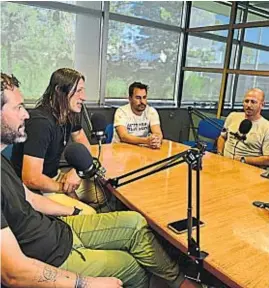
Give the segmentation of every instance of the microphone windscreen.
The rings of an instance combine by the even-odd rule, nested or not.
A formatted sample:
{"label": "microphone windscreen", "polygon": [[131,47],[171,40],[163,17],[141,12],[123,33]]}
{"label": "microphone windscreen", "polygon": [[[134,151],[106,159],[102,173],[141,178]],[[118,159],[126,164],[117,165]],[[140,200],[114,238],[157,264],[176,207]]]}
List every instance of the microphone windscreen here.
{"label": "microphone windscreen", "polygon": [[239,132],[244,135],[246,135],[251,130],[252,126],[252,122],[250,120],[246,119],[244,119],[240,124],[239,128]]}
{"label": "microphone windscreen", "polygon": [[70,165],[78,171],[85,171],[89,169],[93,163],[93,159],[90,153],[87,148],[83,144],[79,143],[71,143],[71,144],[67,146],[64,152],[64,154],[65,158],[69,165]]}
{"label": "microphone windscreen", "polygon": [[99,113],[95,113],[91,116],[91,120],[93,131],[93,132],[104,131],[105,131],[106,125],[106,121],[104,115],[103,115]]}

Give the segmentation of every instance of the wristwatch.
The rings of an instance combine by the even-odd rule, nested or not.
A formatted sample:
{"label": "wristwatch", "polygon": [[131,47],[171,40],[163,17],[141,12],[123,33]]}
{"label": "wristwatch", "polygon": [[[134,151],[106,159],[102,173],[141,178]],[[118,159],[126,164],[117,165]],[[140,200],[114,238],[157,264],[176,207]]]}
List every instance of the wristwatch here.
{"label": "wristwatch", "polygon": [[240,160],[240,162],[245,163],[246,163],[246,161],[245,157],[241,157]]}
{"label": "wristwatch", "polygon": [[79,215],[82,210],[83,209],[80,209],[74,206],[74,210],[72,214],[72,216]]}

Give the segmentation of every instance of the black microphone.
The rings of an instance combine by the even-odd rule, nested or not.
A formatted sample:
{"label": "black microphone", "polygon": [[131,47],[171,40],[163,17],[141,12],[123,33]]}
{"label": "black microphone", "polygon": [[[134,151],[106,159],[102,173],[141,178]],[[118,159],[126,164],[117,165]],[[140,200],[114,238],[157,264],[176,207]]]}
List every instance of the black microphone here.
{"label": "black microphone", "polygon": [[235,133],[231,132],[230,133],[231,135],[236,136],[234,137],[241,141],[245,141],[247,137],[245,136],[248,134],[252,127],[252,122],[249,120],[248,119],[244,119],[240,124],[239,129],[239,131]]}
{"label": "black microphone", "polygon": [[98,113],[94,113],[91,118],[92,128],[92,135],[95,136],[98,141],[101,141],[106,138],[105,137],[106,122],[105,118],[102,114]]}
{"label": "black microphone", "polygon": [[77,173],[80,178],[85,179],[91,178],[97,174],[100,167],[101,166],[99,161],[98,160],[93,158],[87,148],[83,144],[79,143],[71,143],[71,144],[67,146],[64,152],[64,154],[65,158],[69,165],[70,165],[74,168],[75,168]]}
{"label": "black microphone", "polygon": [[264,209],[269,210],[269,203],[267,203],[259,201],[254,201],[252,204],[257,207],[259,208],[263,208]]}

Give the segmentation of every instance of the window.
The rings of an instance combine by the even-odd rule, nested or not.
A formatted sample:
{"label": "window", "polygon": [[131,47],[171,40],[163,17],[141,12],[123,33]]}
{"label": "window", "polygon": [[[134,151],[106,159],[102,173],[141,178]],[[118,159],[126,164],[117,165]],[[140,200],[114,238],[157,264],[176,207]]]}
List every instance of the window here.
{"label": "window", "polygon": [[236,91],[235,105],[237,105],[242,106],[242,102],[245,94],[247,90],[248,90],[255,87],[262,89],[265,93],[265,102],[267,102],[267,106],[268,108],[269,96],[269,92],[268,77],[255,76],[249,75],[239,75],[237,88]]}
{"label": "window", "polygon": [[252,70],[269,70],[269,51],[263,51],[256,49],[249,48],[247,47],[243,47],[241,64],[240,67],[241,69]]}
{"label": "window", "polygon": [[[88,100],[97,102],[99,97],[98,93],[99,87],[99,59],[98,61],[100,43],[98,42],[100,31],[100,19],[95,17],[76,14],[52,9],[36,7],[7,2],[1,2],[1,21],[2,29],[1,50],[2,70],[8,73],[12,73],[20,80],[22,91],[26,100],[32,102],[36,101],[41,96],[48,84],[51,73],[59,68],[66,67],[77,69],[85,75]],[[90,34],[88,27],[92,27],[93,29]]]}
{"label": "window", "polygon": [[212,40],[210,39],[204,39],[202,38],[189,36],[188,41],[187,53],[186,66],[193,67],[206,67],[223,68],[224,59],[225,53],[226,43]]}
{"label": "window", "polygon": [[269,32],[269,27],[259,27],[257,28],[249,28],[245,29],[245,37],[244,41],[249,42],[255,43],[256,44],[268,46],[267,47],[269,51],[269,36],[268,38]]}
{"label": "window", "polygon": [[174,95],[174,84],[176,80],[177,58],[177,54],[179,38],[178,34],[168,31],[160,30],[153,28],[133,25],[114,21],[110,21],[107,56],[107,75],[106,98],[126,99],[128,95],[128,88],[131,83],[135,81],[140,81],[143,83],[148,84],[150,88],[149,99],[173,99]]}
{"label": "window", "polygon": [[193,1],[192,3],[191,16],[190,23],[190,27],[196,27],[211,26],[218,25],[229,24],[229,20],[231,8],[228,6],[219,3],[208,1]]}
{"label": "window", "polygon": [[[131,83],[135,81],[139,81],[149,85],[149,99],[157,101],[170,101],[175,102],[176,92],[175,91],[177,80],[178,57],[180,32],[179,28],[174,28],[181,25],[182,6],[182,2],[172,1],[151,2],[143,1],[110,1],[110,12],[117,13],[109,22],[107,53],[106,99],[127,99],[128,95],[128,88]],[[131,18],[126,20],[122,15],[130,16]],[[157,28],[155,24],[157,21],[159,24]],[[140,23],[144,20],[148,22]]]}
{"label": "window", "polygon": [[186,104],[196,102],[203,102],[203,105],[208,105],[212,108],[216,108],[216,105],[219,99],[219,96],[221,84],[222,74],[215,73],[195,72],[190,71],[186,71],[184,75],[184,79],[182,97],[182,103]]}
{"label": "window", "polygon": [[[127,102],[129,85],[136,80],[149,85],[149,100],[156,105],[175,107],[180,100],[183,105],[189,104],[215,109],[220,95],[221,80],[226,86],[225,107],[233,107],[236,99],[235,105],[241,105],[241,96],[248,89],[254,86],[267,90],[265,73],[258,70],[269,71],[269,26],[260,27],[256,21],[269,21],[269,12],[259,4],[249,3],[247,16],[245,12],[246,4],[239,1],[236,13],[236,23],[242,23],[245,14],[248,22],[254,23],[257,27],[242,28],[243,25],[237,26],[234,32],[229,69],[224,70],[225,57],[228,46],[227,41],[232,6],[234,2],[204,1],[132,1],[45,1],[1,2],[1,53],[2,71],[14,74],[21,82],[21,88],[27,102],[33,103],[42,95],[48,85],[50,74],[59,68],[67,67],[76,69],[85,75],[87,102],[95,104],[121,104]],[[186,52],[183,43],[187,18],[191,20],[188,28]],[[225,25],[222,30],[208,31],[204,27]],[[191,5],[190,19],[186,14],[188,5]],[[240,69],[245,70],[244,75],[240,75]],[[239,39],[244,30],[244,39]],[[224,76],[228,73],[228,83]],[[184,62],[182,75],[180,69]],[[263,76],[246,75],[245,73]],[[178,78],[184,74],[184,79]],[[237,69],[236,73],[230,69]]]}
{"label": "window", "polygon": [[255,13],[251,13],[251,11],[248,12],[247,18],[247,22],[249,22],[264,21],[269,20],[269,18],[268,14],[269,10],[267,8],[267,12],[266,9],[261,9],[264,10],[265,14],[267,14],[267,16],[265,17],[259,15]]}
{"label": "window", "polygon": [[143,19],[154,21],[161,23],[179,26],[181,25],[182,5],[182,1],[110,1],[110,12],[112,12],[124,15],[137,17]]}

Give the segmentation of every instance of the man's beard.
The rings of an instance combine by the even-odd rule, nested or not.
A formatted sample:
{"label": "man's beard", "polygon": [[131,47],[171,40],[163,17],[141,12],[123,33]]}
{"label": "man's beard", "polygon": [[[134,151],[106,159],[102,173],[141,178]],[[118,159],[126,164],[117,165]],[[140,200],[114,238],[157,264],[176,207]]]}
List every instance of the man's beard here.
{"label": "man's beard", "polygon": [[14,130],[3,121],[3,119],[2,118],[1,129],[1,143],[7,145],[13,144],[14,143],[18,143],[25,142],[27,138],[27,135],[25,131],[22,133],[18,130],[23,127],[24,127],[24,125],[20,125],[17,131]]}

